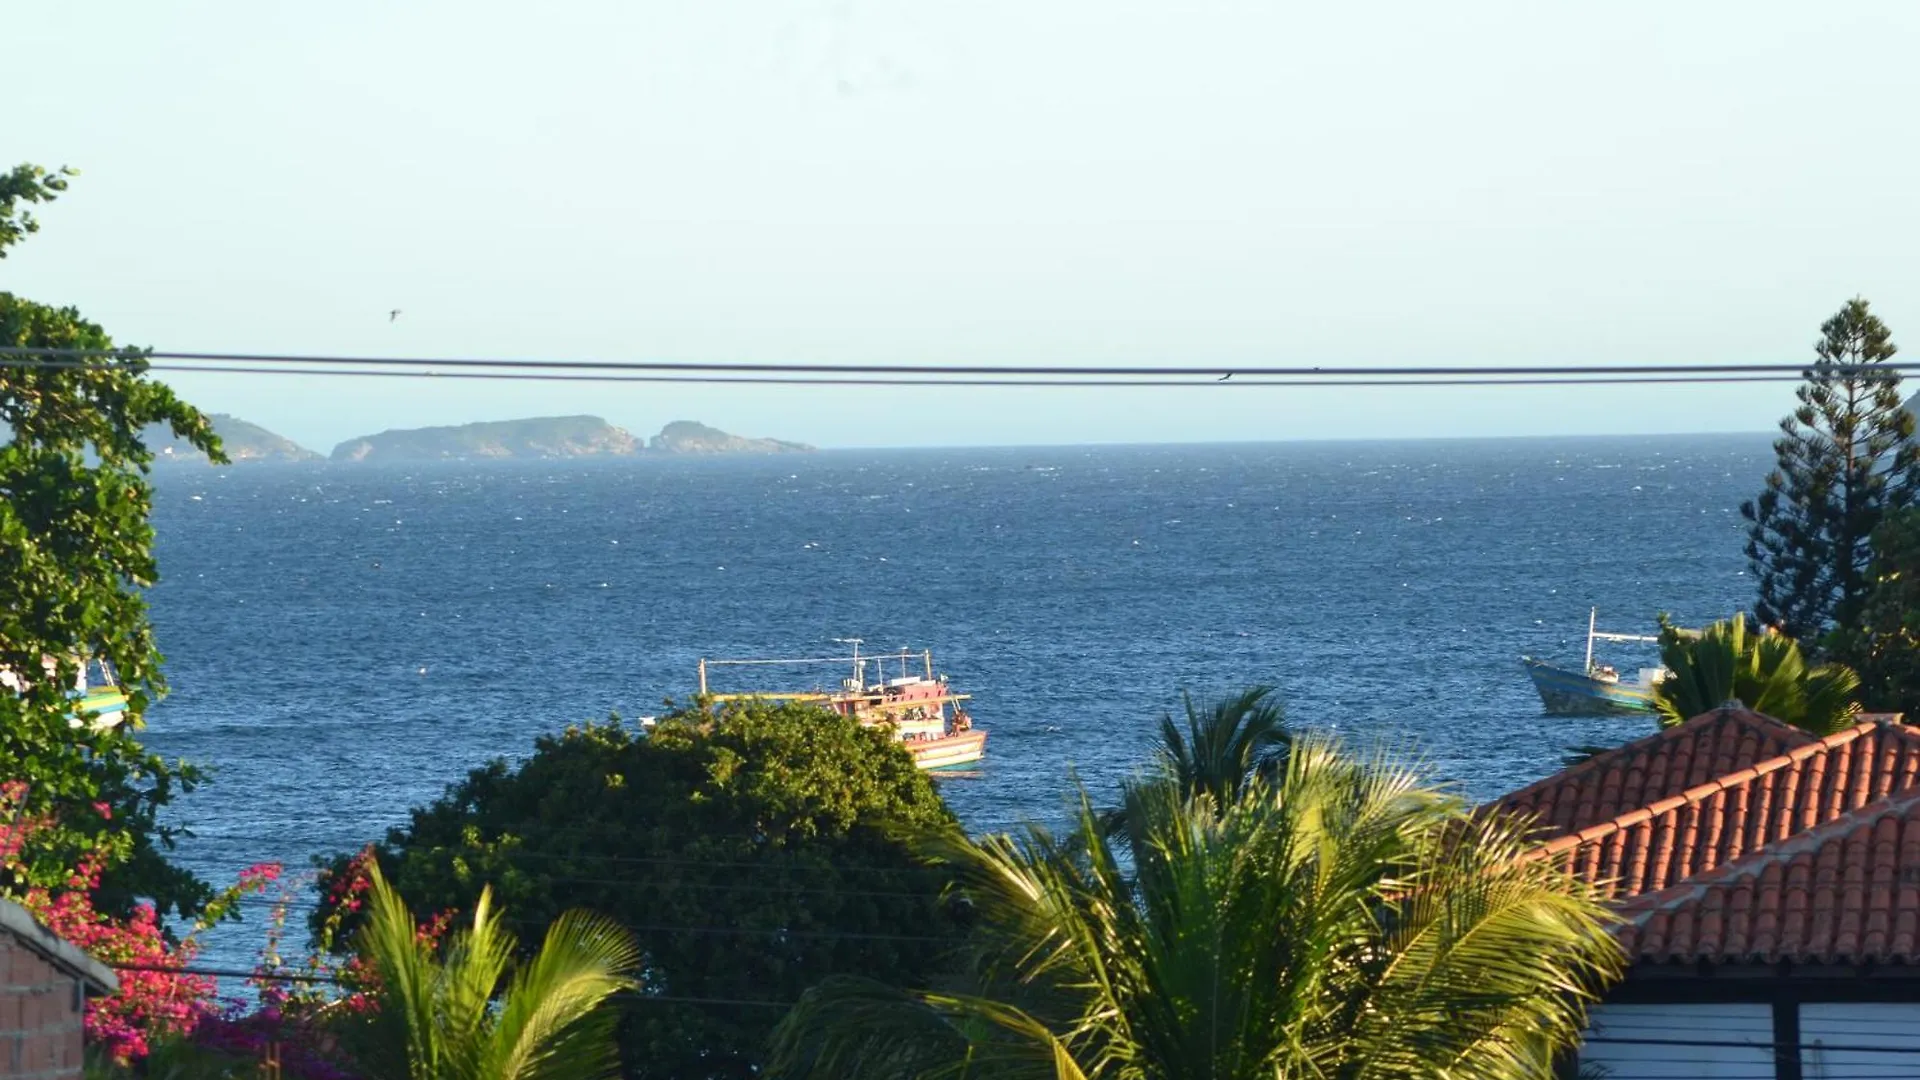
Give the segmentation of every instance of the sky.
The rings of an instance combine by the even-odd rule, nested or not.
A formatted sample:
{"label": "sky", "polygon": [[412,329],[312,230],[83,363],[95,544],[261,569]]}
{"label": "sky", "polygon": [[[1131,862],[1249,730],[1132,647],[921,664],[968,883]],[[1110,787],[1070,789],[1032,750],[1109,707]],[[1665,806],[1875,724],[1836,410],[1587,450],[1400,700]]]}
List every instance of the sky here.
{"label": "sky", "polygon": [[[1093,0],[591,0],[290,4],[71,0],[13,7],[0,21],[12,94],[0,135],[0,166],[22,161],[83,171],[34,236],[0,264],[0,289],[82,310],[123,343],[186,351],[691,361],[1387,366],[1802,362],[1822,321],[1851,296],[1866,295],[1896,334],[1920,335],[1919,3],[1321,3]],[[827,446],[935,446],[1767,430],[1793,404],[1789,384],[1577,388],[1043,390],[477,383],[177,374],[169,380],[200,408],[240,415],[317,448],[386,428],[588,412],[645,435],[676,418]]]}

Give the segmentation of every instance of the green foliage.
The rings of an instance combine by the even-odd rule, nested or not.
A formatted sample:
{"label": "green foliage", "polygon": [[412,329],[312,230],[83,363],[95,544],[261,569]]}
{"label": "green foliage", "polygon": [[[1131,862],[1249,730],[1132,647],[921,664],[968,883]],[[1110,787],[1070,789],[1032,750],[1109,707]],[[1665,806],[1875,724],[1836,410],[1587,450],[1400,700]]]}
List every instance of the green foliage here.
{"label": "green foliage", "polygon": [[[165,690],[142,590],[158,577],[152,553],[150,455],[141,440],[142,428],[159,423],[213,456],[220,450],[205,418],[147,375],[148,366],[138,352],[126,351],[83,365],[54,366],[47,358],[0,356],[0,667],[29,683],[23,692],[0,691],[0,775],[29,782],[29,813],[55,812],[62,826],[30,863],[29,877],[59,873],[80,849],[106,848],[116,856],[102,889],[102,908],[126,915],[135,894],[153,896],[165,910],[191,911],[210,895],[204,884],[164,862],[171,836],[156,824],[157,811],[200,779],[194,770],[147,753],[131,734],[146,706]],[[104,330],[70,307],[55,308],[0,291],[0,346],[110,351],[114,345]],[[101,732],[72,727],[68,692],[87,657],[109,660],[129,693],[128,728]],[[0,180],[0,253],[38,228],[22,204],[47,202],[66,189],[65,176],[22,165]],[[22,888],[28,881],[0,881],[0,892]],[[112,822],[86,810],[96,803],[108,809]]]}
{"label": "green foliage", "polygon": [[[940,901],[941,879],[921,866],[896,832],[948,827],[954,821],[927,778],[886,734],[808,705],[752,702],[674,713],[644,736],[614,721],[538,739],[532,756],[514,768],[499,760],[473,772],[432,805],[414,810],[408,827],[391,832],[376,856],[399,892],[419,910],[471,910],[486,882],[525,926],[544,927],[569,908],[583,907],[612,916],[635,932],[645,955],[642,980],[646,992],[669,997],[788,1002],[827,974],[852,973],[918,986],[941,970],[958,917]],[[631,1007],[622,1021],[623,1056],[628,1076],[689,1079],[752,1076],[778,1010],[660,1001]],[[328,874],[337,883],[347,861],[342,857]]]}
{"label": "green foliage", "polygon": [[1281,764],[1290,742],[1281,705],[1271,698],[1273,687],[1256,686],[1237,696],[1219,700],[1205,714],[1195,708],[1190,696],[1183,695],[1186,722],[1184,733],[1170,714],[1162,714],[1157,752],[1161,766],[1190,795],[1209,794],[1220,806],[1234,801],[1255,775],[1270,775]]}
{"label": "green foliage", "polygon": [[1869,594],[1857,629],[1836,631],[1831,645],[1835,655],[1847,657],[1860,671],[1865,702],[1876,710],[1897,711],[1920,721],[1920,507],[1890,513],[1874,532]]}
{"label": "green foliage", "polygon": [[1206,791],[1190,796],[1167,770],[1123,787],[1129,864],[1103,835],[1083,792],[1078,835],[1064,843],[1039,828],[973,841],[954,828],[924,839],[924,856],[952,872],[977,912],[978,979],[964,993],[897,990],[870,979],[835,978],[808,992],[776,1032],[769,1072],[777,1077],[847,1080],[990,1076],[1000,1080],[1157,1077],[1260,1078],[1549,1077],[1554,1053],[1573,1044],[1595,993],[1623,964],[1598,892],[1545,860],[1528,860],[1525,824],[1474,814],[1466,802],[1433,789],[1418,773],[1383,761],[1359,762],[1316,736],[1295,741],[1278,776],[1253,779],[1235,801],[1221,806]]}
{"label": "green foliage", "polygon": [[1654,702],[1661,726],[1673,726],[1735,700],[1757,712],[1823,736],[1847,727],[1859,711],[1859,675],[1841,664],[1809,665],[1798,643],[1783,633],[1753,630],[1741,614],[1697,632],[1680,630],[1663,613],[1660,617],[1659,648],[1669,675],[1654,686]]}
{"label": "green foliage", "polygon": [[538,952],[514,968],[518,943],[484,887],[473,907],[470,925],[454,932],[442,946],[422,938],[413,915],[375,867],[371,867],[370,914],[360,934],[360,950],[379,984],[362,1063],[372,1076],[421,1080],[593,1080],[618,1074],[611,997],[637,986],[631,977],[641,959],[632,937],[604,916],[569,910],[553,921]]}
{"label": "green foliage", "polygon": [[1796,393],[1800,406],[1780,424],[1784,436],[1774,442],[1777,464],[1760,496],[1740,508],[1750,525],[1746,552],[1759,585],[1757,618],[1800,641],[1814,642],[1832,629],[1856,627],[1867,595],[1871,535],[1885,514],[1914,504],[1920,496],[1920,444],[1914,443],[1915,418],[1902,407],[1898,370],[1880,366],[1897,352],[1889,331],[1864,299],[1855,298],[1823,325],[1815,361]]}
{"label": "green foliage", "polygon": [[[1291,742],[1280,703],[1271,699],[1272,687],[1255,686],[1236,696],[1219,699],[1204,711],[1196,708],[1190,695],[1183,694],[1184,730],[1171,713],[1162,713],[1154,755],[1157,769],[1189,797],[1208,795],[1216,806],[1231,805],[1255,779],[1272,777],[1283,763]],[[1125,808],[1112,808],[1103,813],[1101,827],[1107,837],[1125,843]]]}
{"label": "green foliage", "polygon": [[23,164],[0,176],[0,259],[5,259],[8,249],[39,229],[39,223],[25,205],[55,201],[68,188],[68,178],[78,174],[68,167],[53,172],[32,164]]}

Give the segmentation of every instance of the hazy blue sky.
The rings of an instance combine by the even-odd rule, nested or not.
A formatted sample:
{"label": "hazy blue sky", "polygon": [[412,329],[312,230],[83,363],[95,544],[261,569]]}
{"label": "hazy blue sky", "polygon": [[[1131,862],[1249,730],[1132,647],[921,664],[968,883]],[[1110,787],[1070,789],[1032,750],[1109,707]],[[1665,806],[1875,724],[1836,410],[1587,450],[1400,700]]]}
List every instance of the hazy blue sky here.
{"label": "hazy blue sky", "polygon": [[[1416,364],[1803,360],[1823,317],[1861,292],[1920,354],[1919,3],[1266,3],[997,0],[200,3],[13,4],[3,22],[11,100],[0,133],[0,159],[82,168],[70,196],[44,213],[45,230],[0,266],[0,288],[80,307],[123,341],[165,348],[368,354],[943,362]],[[1787,385],[1589,390],[1388,390],[973,391],[466,384],[180,375],[174,381],[202,408],[240,413],[316,447],[385,427],[588,411],[645,433],[676,417],[835,446],[1766,429],[1791,403]]]}

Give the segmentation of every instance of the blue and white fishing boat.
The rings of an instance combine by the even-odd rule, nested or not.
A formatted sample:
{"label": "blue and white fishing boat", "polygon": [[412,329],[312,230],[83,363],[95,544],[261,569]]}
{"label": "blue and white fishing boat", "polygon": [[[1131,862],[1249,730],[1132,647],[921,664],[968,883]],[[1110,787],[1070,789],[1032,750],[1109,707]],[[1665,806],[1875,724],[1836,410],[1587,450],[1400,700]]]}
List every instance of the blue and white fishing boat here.
{"label": "blue and white fishing boat", "polygon": [[1632,678],[1623,678],[1613,666],[1594,663],[1594,641],[1655,643],[1658,637],[1598,632],[1596,628],[1597,612],[1595,608],[1590,614],[1583,674],[1523,655],[1521,661],[1542,699],[1546,714],[1552,715],[1579,716],[1633,715],[1653,712],[1653,687],[1668,674],[1664,667],[1640,668]]}

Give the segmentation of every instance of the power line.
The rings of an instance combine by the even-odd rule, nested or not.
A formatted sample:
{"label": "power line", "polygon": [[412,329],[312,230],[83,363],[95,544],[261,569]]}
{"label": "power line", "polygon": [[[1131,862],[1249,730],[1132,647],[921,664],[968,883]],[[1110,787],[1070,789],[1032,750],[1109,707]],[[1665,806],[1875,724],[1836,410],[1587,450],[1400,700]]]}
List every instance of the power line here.
{"label": "power line", "polygon": [[1802,1039],[1798,1043],[1760,1040],[1663,1039],[1595,1036],[1581,1040],[1586,1044],[1659,1046],[1669,1047],[1812,1050],[1841,1053],[1920,1054],[1920,1046],[1901,1047],[1813,1042]]}
{"label": "power line", "polygon": [[287,376],[383,377],[501,381],[731,385],[1023,387],[1144,388],[1360,387],[1521,386],[1577,386],[1799,382],[1799,375],[1750,375],[1647,377],[1462,378],[1450,377],[1422,378],[1291,379],[1253,377],[1228,383],[1215,378],[1185,379],[1053,379],[1041,378],[797,376],[791,377],[586,374],[535,372],[473,372],[467,371],[302,369],[165,364],[152,366],[153,371]]}
{"label": "power line", "polygon": [[[261,971],[195,966],[179,966],[120,962],[107,965],[119,971],[151,972],[217,978],[234,978],[272,982],[298,982],[316,984],[342,985],[346,982],[337,975],[328,973],[301,973],[281,970]],[[661,994],[640,992],[613,995],[616,1000],[682,1004],[766,1007],[784,1009],[792,1007],[796,1002]]]}
{"label": "power line", "polygon": [[[1687,1048],[1745,1049],[1877,1054],[1920,1054],[1920,1047],[1832,1043],[1802,1040],[1796,1043],[1771,1040],[1649,1039],[1594,1036],[1581,1039],[1582,1045],[1630,1045]],[[303,973],[279,970],[266,971],[119,962],[108,965],[117,970],[151,972],[221,978],[237,978],[264,981],[317,983],[339,985],[344,981],[332,973]],[[797,1002],[638,993],[615,995],[619,999],[667,1003],[790,1008]]]}
{"label": "power line", "polygon": [[[1322,365],[1265,366],[1232,364],[1143,366],[1000,364],[881,364],[596,360],[537,358],[416,357],[324,355],[156,350],[114,350],[4,346],[0,355],[122,360],[131,359],[259,363],[277,365],[350,364],[377,366],[427,366],[514,369],[553,369],[716,373],[905,374],[923,375],[1169,377],[1273,376],[1277,377],[1364,376],[1468,376],[1633,375],[1789,373],[1801,378],[1814,366],[1804,363],[1549,365],[1511,366],[1479,365],[1330,367]],[[1887,361],[1878,363],[1828,366],[1831,373],[1871,373],[1920,368],[1920,362]]]}
{"label": "power line", "polygon": [[[642,866],[739,869],[773,874],[792,873],[815,873],[841,875],[882,875],[890,877],[917,877],[945,881],[955,877],[952,871],[933,866],[911,865],[895,867],[850,865],[844,866],[717,858],[711,859],[668,856],[636,856],[590,852],[553,852],[521,847],[488,848],[460,842],[402,847],[401,856],[463,858],[476,862],[489,858],[510,862],[532,860]],[[575,827],[543,827],[535,823],[520,840],[524,843],[531,837],[540,843],[571,836],[605,839],[605,832]],[[241,840],[261,844],[279,844],[278,838],[246,834],[223,833],[217,836],[195,835],[184,840],[219,841]],[[218,861],[244,867],[259,861],[233,857]],[[185,841],[179,847],[184,855],[195,854]],[[834,889],[842,893],[862,893],[860,889]],[[896,892],[876,892],[869,895],[902,895]],[[708,835],[748,836],[746,832]]]}
{"label": "power line", "polygon": [[[1650,364],[1493,366],[1489,365],[1360,367],[1193,365],[1121,366],[768,363],[756,362],[604,361],[600,360],[386,357],[5,347],[0,355],[20,358],[14,366],[82,368],[108,363],[143,362],[153,369],[213,373],[533,379],[580,381],[719,382],[844,385],[1103,386],[1236,386],[1511,385],[1798,381],[1814,369],[1804,364]],[[1829,376],[1888,376],[1920,366],[1920,362],[1885,362],[1877,364],[1832,365],[1820,370]],[[199,363],[155,363],[151,361],[195,361]]]}
{"label": "power line", "polygon": [[[947,936],[886,933],[824,929],[759,928],[735,926],[634,923],[607,916],[623,927],[636,933],[791,938],[806,940],[858,940],[955,945],[965,940],[963,931]],[[551,924],[537,920],[503,917],[501,921],[506,925],[529,929],[544,929]],[[240,902],[258,907],[280,907],[283,901],[264,897],[241,897]],[[284,904],[288,911],[310,913],[326,909],[316,902]]]}
{"label": "power line", "polygon": [[[533,370],[434,370],[429,367],[348,369],[162,362],[147,365],[148,372],[291,376],[448,379],[459,380],[726,385],[1020,387],[1087,388],[1191,388],[1308,387],[1579,386],[1798,382],[1800,373],[1746,374],[1611,375],[1585,376],[1576,368],[1555,376],[1395,376],[1329,377],[1346,373],[1337,369],[1326,372],[1326,377],[1273,377],[1253,373],[1236,381],[1223,380],[1217,372],[1197,372],[1185,378],[1153,377],[988,377],[932,374],[862,376],[806,373],[805,367],[788,368],[801,374],[778,376],[711,374],[647,374],[621,373],[647,370],[646,366],[603,372]],[[25,358],[5,366],[43,369],[94,370],[101,364],[84,360],[37,360]]]}

